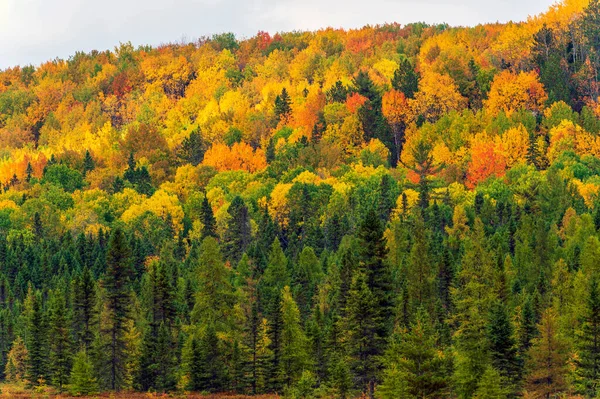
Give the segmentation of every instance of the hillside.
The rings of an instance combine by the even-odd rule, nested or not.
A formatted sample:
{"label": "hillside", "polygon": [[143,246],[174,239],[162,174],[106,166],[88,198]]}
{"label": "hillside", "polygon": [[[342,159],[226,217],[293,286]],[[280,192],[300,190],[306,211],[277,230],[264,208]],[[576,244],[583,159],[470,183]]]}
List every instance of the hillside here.
{"label": "hillside", "polygon": [[243,41],[226,32],[191,43],[135,48],[127,42],[110,51],[74,54],[70,59],[0,70],[0,378],[16,391],[85,394],[113,392],[197,392],[315,398],[500,398],[598,397],[600,380],[600,10],[599,1],[567,0],[524,22],[463,27],[424,24],[368,26],[361,29],[259,34]]}

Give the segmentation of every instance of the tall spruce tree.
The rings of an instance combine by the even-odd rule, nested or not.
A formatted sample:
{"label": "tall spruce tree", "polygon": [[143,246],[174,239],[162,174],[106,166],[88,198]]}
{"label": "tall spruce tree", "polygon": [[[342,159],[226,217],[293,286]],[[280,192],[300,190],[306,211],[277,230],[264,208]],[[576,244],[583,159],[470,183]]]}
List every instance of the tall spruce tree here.
{"label": "tall spruce tree", "polygon": [[127,331],[127,323],[131,317],[131,308],[132,302],[130,280],[132,274],[131,261],[131,251],[124,233],[118,226],[111,234],[106,255],[106,273],[104,277],[103,284],[106,294],[106,302],[105,306],[107,323],[101,323],[101,334],[106,337],[102,349],[107,354],[102,369],[106,384],[109,389],[118,391],[125,387],[125,382],[127,358],[127,343],[125,338]]}
{"label": "tall spruce tree", "polygon": [[66,302],[63,294],[60,290],[56,290],[52,294],[50,306],[49,323],[49,354],[49,366],[50,382],[61,391],[68,382],[71,368],[72,354],[72,344],[70,331],[69,327],[70,321],[67,311]]}
{"label": "tall spruce tree", "polygon": [[233,263],[238,263],[242,256],[247,250],[250,244],[252,238],[250,220],[248,208],[241,197],[236,196],[229,206],[228,211],[230,218],[223,239],[223,250],[225,257]]}
{"label": "tall spruce tree", "polygon": [[600,289],[598,285],[598,277],[594,276],[590,281],[588,299],[587,297],[585,313],[582,322],[581,331],[578,335],[577,344],[578,351],[577,368],[578,391],[589,397],[595,397],[600,389]]}

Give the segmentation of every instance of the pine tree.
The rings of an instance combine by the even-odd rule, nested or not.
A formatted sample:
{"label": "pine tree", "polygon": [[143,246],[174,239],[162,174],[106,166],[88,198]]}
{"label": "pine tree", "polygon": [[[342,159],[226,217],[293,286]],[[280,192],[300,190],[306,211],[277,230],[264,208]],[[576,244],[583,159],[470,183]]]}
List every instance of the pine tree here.
{"label": "pine tree", "polygon": [[96,285],[91,272],[86,266],[82,273],[75,278],[73,290],[73,324],[76,335],[76,343],[81,349],[90,350],[93,341],[95,332],[98,322],[98,313],[96,305]]}
{"label": "pine tree", "polygon": [[456,349],[456,364],[454,376],[456,381],[457,391],[460,398],[470,398],[476,389],[479,381],[489,363],[489,348],[487,327],[488,323],[487,319],[494,296],[493,290],[495,265],[487,247],[483,224],[477,217],[470,239],[465,244],[465,249],[461,264],[461,269],[457,277],[457,287],[452,289],[452,296],[455,306],[455,313],[453,319],[458,327],[454,333],[454,345]]}
{"label": "pine tree", "polygon": [[488,339],[490,346],[491,363],[494,369],[501,374],[508,395],[509,391],[514,396],[519,390],[519,384],[522,374],[522,362],[518,355],[518,349],[517,344],[514,338],[513,328],[504,304],[497,302],[491,308],[488,325]]}
{"label": "pine tree", "polygon": [[289,286],[285,286],[282,292],[281,310],[282,316],[281,349],[281,373],[287,387],[289,387],[293,384],[300,378],[302,371],[306,369],[309,363],[309,359],[307,350],[308,346],[308,341],[305,335],[300,322],[300,313],[298,308],[292,297]]}
{"label": "pine tree", "polygon": [[40,295],[30,286],[28,292],[25,305],[26,309],[26,326],[27,330],[26,339],[26,344],[28,352],[27,379],[30,384],[37,385],[47,380],[48,376],[47,362],[48,358],[47,343],[47,327],[46,316],[43,312]]}
{"label": "pine tree", "polygon": [[387,250],[382,224],[375,210],[371,209],[367,214],[358,231],[358,236],[360,245],[359,272],[353,279],[347,306],[348,327],[351,338],[351,349],[354,354],[354,369],[360,387],[372,398],[374,394],[375,386],[381,365],[381,359],[387,338],[391,332],[393,304],[391,297],[391,273],[385,262]]}
{"label": "pine tree", "polygon": [[391,83],[393,88],[401,92],[408,98],[414,98],[414,94],[418,91],[418,82],[419,78],[408,58],[403,58],[398,69],[394,73]]}
{"label": "pine tree", "polygon": [[203,140],[201,135],[199,131],[195,130],[190,133],[188,137],[184,138],[178,155],[181,160],[195,166],[199,165],[203,161],[205,150],[206,152],[207,146]]}
{"label": "pine tree", "polygon": [[393,335],[384,360],[383,382],[378,391],[383,399],[391,399],[396,397],[419,398],[436,398],[443,397],[448,386],[447,372],[450,364],[449,360],[436,345],[437,336],[426,312],[421,308],[417,313],[415,321],[409,330],[401,329]]}
{"label": "pine tree", "polygon": [[483,374],[479,382],[476,390],[473,396],[473,399],[504,399],[510,396],[508,391],[503,386],[503,378],[497,370],[490,366],[489,365]]}
{"label": "pine tree", "polygon": [[550,398],[560,394],[566,390],[567,386],[566,376],[567,374],[567,358],[568,354],[566,344],[558,334],[556,316],[552,308],[545,310],[540,323],[538,327],[541,335],[533,340],[533,346],[529,349],[528,367],[529,373],[526,386],[528,392],[532,398]]}
{"label": "pine tree", "polygon": [[201,217],[203,225],[202,232],[202,238],[211,237],[218,238],[216,230],[216,220],[214,216],[212,208],[209,202],[207,197],[205,196],[202,203],[201,210]]}
{"label": "pine tree", "polygon": [[126,356],[127,344],[125,337],[127,330],[127,323],[130,318],[131,300],[130,278],[132,274],[131,265],[131,252],[124,234],[120,228],[115,228],[110,237],[106,258],[107,268],[103,283],[106,294],[106,308],[108,323],[101,325],[101,332],[106,338],[103,349],[107,356],[102,368],[106,376],[106,383],[111,390],[119,390],[125,387],[126,369],[127,360]]}
{"label": "pine tree", "polygon": [[88,149],[86,151],[83,162],[83,174],[84,178],[86,176],[88,172],[93,171],[95,168],[95,162]]}
{"label": "pine tree", "polygon": [[300,310],[302,316],[302,320],[306,321],[313,307],[313,298],[316,294],[317,287],[322,277],[322,272],[320,263],[313,249],[309,246],[305,246],[300,254],[298,262],[294,272],[293,281],[294,291],[294,297]]}
{"label": "pine tree", "polygon": [[226,259],[228,259],[233,263],[237,263],[241,258],[242,254],[246,252],[250,244],[252,238],[251,233],[250,219],[248,209],[241,197],[236,196],[229,206],[228,211],[230,217],[227,228],[223,238],[223,248]]}
{"label": "pine tree", "polygon": [[85,350],[80,350],[75,356],[73,366],[70,375],[70,393],[76,396],[86,396],[96,394],[99,390],[97,379],[94,375],[93,365]]}
{"label": "pine tree", "polygon": [[600,290],[598,286],[598,277],[592,277],[590,284],[585,313],[581,327],[581,331],[578,335],[577,344],[579,356],[577,362],[577,378],[580,392],[588,397],[596,397],[600,386]]}
{"label": "pine tree", "polygon": [[413,234],[413,244],[409,256],[409,260],[406,273],[408,288],[408,294],[413,309],[415,310],[421,307],[425,307],[429,312],[433,312],[432,303],[432,298],[434,290],[434,286],[435,272],[429,255],[430,251],[426,234],[426,230],[421,215],[415,216],[415,223],[412,230]]}
{"label": "pine tree", "polygon": [[30,162],[27,163],[26,174],[26,179],[25,179],[27,183],[30,183],[32,179],[33,175],[33,170],[32,166]]}
{"label": "pine tree", "polygon": [[279,121],[283,119],[286,119],[291,112],[291,101],[286,89],[283,88],[280,95],[277,96],[275,100],[275,105],[274,110],[275,118]]}
{"label": "pine tree", "polygon": [[221,392],[225,386],[225,366],[220,352],[219,343],[215,329],[209,325],[200,341],[198,343],[195,338],[192,342],[192,359],[190,367],[190,389],[196,391]]}
{"label": "pine tree", "polygon": [[59,291],[54,291],[50,306],[49,329],[50,336],[49,345],[49,370],[52,384],[62,391],[64,386],[68,381],[69,375],[71,368],[71,355],[72,345],[69,326],[70,322],[69,318],[67,314],[66,303],[63,294]]}
{"label": "pine tree", "polygon": [[197,261],[196,270],[198,281],[198,288],[192,313],[192,321],[206,326],[210,326],[217,332],[229,331],[233,326],[233,308],[235,304],[235,296],[231,282],[230,270],[223,264],[221,253],[217,242],[213,237],[208,237],[204,239],[200,248],[200,255]]}

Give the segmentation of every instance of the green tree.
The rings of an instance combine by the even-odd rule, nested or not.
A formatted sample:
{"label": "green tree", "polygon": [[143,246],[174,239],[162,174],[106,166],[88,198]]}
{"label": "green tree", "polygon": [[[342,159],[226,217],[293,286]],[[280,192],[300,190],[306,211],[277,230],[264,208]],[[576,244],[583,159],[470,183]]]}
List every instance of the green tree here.
{"label": "green tree", "polygon": [[541,335],[533,340],[533,345],[529,351],[528,363],[527,368],[529,372],[526,387],[528,392],[535,398],[548,398],[555,397],[566,391],[567,387],[567,358],[568,354],[566,345],[562,338],[558,335],[556,316],[553,309],[549,308],[542,314],[542,318],[538,327]]}
{"label": "green tree", "polygon": [[243,254],[247,251],[252,239],[249,213],[246,205],[241,197],[236,196],[229,206],[228,211],[230,217],[228,223],[223,239],[223,246],[225,257],[233,263],[238,263]]}
{"label": "green tree", "polygon": [[64,386],[68,381],[72,357],[72,344],[69,326],[70,322],[67,312],[66,303],[62,292],[56,289],[52,296],[50,305],[49,326],[49,331],[51,339],[49,339],[49,368],[52,385],[56,386],[61,392]]}
{"label": "green tree", "polygon": [[216,229],[216,220],[214,216],[212,208],[206,196],[205,195],[201,207],[201,220],[203,224],[202,233],[202,238],[213,237],[218,239],[218,235]]}
{"label": "green tree", "polygon": [[96,285],[91,271],[86,266],[82,273],[75,277],[73,287],[73,327],[75,334],[76,344],[85,350],[89,350],[94,339],[94,335],[98,322],[98,313],[96,305]]}
{"label": "green tree", "polygon": [[422,309],[417,312],[416,319],[411,325],[409,330],[401,329],[392,335],[390,343],[385,355],[382,385],[377,390],[379,397],[383,399],[402,398],[438,398],[444,396],[448,387],[448,372],[450,364],[448,357],[437,345],[437,335],[432,326],[427,313]]}
{"label": "green tree", "polygon": [[46,316],[42,309],[41,296],[30,285],[25,302],[26,334],[26,344],[28,352],[27,379],[30,384],[37,385],[47,380],[48,376],[48,350],[47,335],[48,329]]}
{"label": "green tree", "polygon": [[577,360],[578,388],[580,392],[588,397],[596,397],[599,388],[600,380],[600,291],[598,285],[598,278],[593,276],[590,283],[585,312],[582,322],[581,330],[577,337],[577,346],[579,355]]}
{"label": "green tree", "polygon": [[403,58],[400,63],[399,67],[394,73],[391,83],[393,88],[401,92],[408,98],[414,98],[414,94],[418,91],[418,84],[419,76],[413,67],[409,59],[407,58]]}
{"label": "green tree", "polygon": [[95,395],[99,390],[98,382],[95,376],[92,363],[85,350],[80,350],[75,356],[73,366],[70,375],[70,391],[72,395],[79,396]]}
{"label": "green tree", "polygon": [[108,245],[106,257],[106,272],[103,282],[103,286],[106,292],[105,307],[107,323],[102,323],[100,329],[105,339],[102,350],[106,355],[102,370],[106,378],[106,384],[112,390],[119,390],[125,387],[127,355],[126,356],[127,344],[125,337],[127,332],[127,323],[131,317],[130,313],[132,302],[130,283],[130,278],[132,274],[131,265],[131,252],[124,233],[119,227],[112,231]]}
{"label": "green tree", "polygon": [[289,286],[285,286],[282,292],[281,310],[282,316],[281,349],[281,368],[282,378],[288,387],[295,383],[300,377],[302,373],[309,365],[308,346],[308,341],[300,322],[300,312],[291,294]]}

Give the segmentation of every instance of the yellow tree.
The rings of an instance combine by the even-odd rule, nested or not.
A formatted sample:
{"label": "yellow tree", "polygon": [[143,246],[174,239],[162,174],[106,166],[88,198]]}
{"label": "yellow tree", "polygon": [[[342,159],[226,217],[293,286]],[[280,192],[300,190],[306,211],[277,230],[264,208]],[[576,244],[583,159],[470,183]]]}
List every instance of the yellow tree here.
{"label": "yellow tree", "polygon": [[384,116],[392,128],[394,136],[395,145],[397,149],[397,155],[399,161],[403,145],[405,141],[404,132],[410,116],[410,110],[407,99],[402,92],[392,89],[384,94],[382,98],[382,111]]}
{"label": "yellow tree", "polygon": [[486,108],[494,115],[503,110],[509,116],[514,112],[522,109],[534,112],[540,112],[548,97],[543,85],[539,81],[537,73],[533,71],[516,73],[506,70],[495,76],[491,86],[488,99],[485,103]]}

